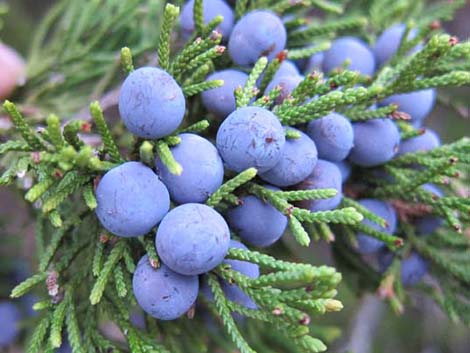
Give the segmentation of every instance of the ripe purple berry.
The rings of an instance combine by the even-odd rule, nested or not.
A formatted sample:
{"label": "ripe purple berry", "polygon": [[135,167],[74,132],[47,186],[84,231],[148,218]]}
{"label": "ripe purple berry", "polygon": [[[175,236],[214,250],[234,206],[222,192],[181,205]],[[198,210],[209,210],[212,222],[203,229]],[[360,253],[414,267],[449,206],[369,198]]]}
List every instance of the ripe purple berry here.
{"label": "ripe purple berry", "polygon": [[157,175],[149,168],[138,162],[127,162],[108,171],[101,180],[96,191],[97,204],[96,213],[103,227],[112,233],[119,236],[126,237],[131,237],[143,235],[151,231],[169,210],[170,203],[168,191],[163,183],[159,180]]}
{"label": "ripe purple berry", "polygon": [[274,76],[274,78],[278,76],[299,76],[300,74],[296,64],[289,60],[284,60],[280,65]]}
{"label": "ripe purple berry", "polygon": [[325,53],[323,52],[318,52],[310,57],[307,64],[305,71],[307,73],[309,73],[315,71],[321,71],[322,69],[323,62]]}
{"label": "ripe purple berry", "polygon": [[349,156],[349,160],[355,164],[364,167],[373,167],[387,162],[393,158],[397,152],[400,139],[400,133],[395,123],[388,119],[376,119],[363,122],[353,123],[354,137],[354,145]]}
{"label": "ripe purple berry", "polygon": [[348,69],[354,71],[358,71],[363,75],[373,76],[376,65],[374,55],[367,45],[360,39],[352,37],[343,37],[334,41],[330,49],[325,52],[322,65],[324,73],[328,73],[334,69],[341,68],[347,60],[350,62]]}
{"label": "ripe purple berry", "polygon": [[268,110],[258,107],[244,107],[238,109],[229,115],[220,126],[217,135],[216,141],[217,147],[227,167],[232,170],[239,172],[251,167],[255,167],[262,173],[274,167],[281,157],[285,142],[285,135],[283,127],[276,116]]}
{"label": "ripe purple berry", "polygon": [[410,115],[413,126],[417,127],[421,126],[423,122],[432,110],[435,104],[436,98],[436,93],[435,89],[428,89],[424,90],[408,93],[393,95],[387,98],[380,103],[380,106],[385,106],[390,104],[394,104],[398,105],[398,110],[406,113]]}
{"label": "ripe purple berry", "polygon": [[318,189],[331,188],[337,190],[337,194],[331,198],[318,200],[312,200],[304,201],[300,203],[302,207],[308,209],[313,212],[331,210],[337,207],[340,203],[342,199],[342,176],[338,167],[333,163],[319,159],[311,174],[303,181],[296,186],[296,189],[303,190]]}
{"label": "ripe purple berry", "polygon": [[[432,233],[436,231],[443,223],[443,219],[437,216],[433,215],[426,215],[418,218],[415,222],[416,233],[422,235],[427,235]],[[421,188],[433,194],[433,197],[439,198],[444,196],[443,191],[433,184],[424,184]]]}
{"label": "ripe purple berry", "polygon": [[147,313],[153,317],[160,320],[174,320],[181,316],[189,310],[194,303],[197,297],[199,288],[198,276],[187,276],[176,273],[163,263],[157,270],[151,266],[147,254],[139,262],[133,276],[133,292],[140,307]]}
{"label": "ripe purple berry", "polygon": [[150,67],[144,67],[134,71],[127,77],[122,86],[119,101],[119,110],[122,120],[129,131],[138,136],[143,138],[156,139],[169,135],[176,130],[182,121],[185,113],[185,99],[182,90],[175,80],[165,71],[158,68]]}
{"label": "ripe purple berry", "polygon": [[21,314],[19,310],[16,305],[9,301],[0,301],[0,348],[5,347],[13,343],[17,337],[20,331],[20,326]]}
{"label": "ripe purple berry", "polygon": [[205,91],[201,94],[203,103],[207,110],[215,115],[219,118],[222,119],[226,117],[236,109],[236,104],[234,92],[239,87],[243,87],[246,83],[248,76],[246,73],[232,69],[224,70],[213,73],[207,77],[207,80],[223,80],[224,82],[223,86],[215,88]]}
{"label": "ripe purple berry", "polygon": [[[404,286],[413,286],[419,283],[427,272],[428,266],[427,261],[422,258],[417,252],[412,252],[408,257],[404,258],[401,262],[400,274],[401,280]],[[379,271],[383,273],[389,268],[393,261],[394,257],[393,253],[386,249],[382,249],[378,254]]]}
{"label": "ripe purple berry", "polygon": [[413,286],[419,283],[427,272],[428,266],[427,261],[423,259],[420,255],[413,251],[408,257],[402,260],[401,265],[401,280],[404,286]]}
{"label": "ripe purple berry", "polygon": [[235,25],[229,40],[228,46],[229,54],[235,64],[243,66],[249,66],[254,64],[260,57],[265,56],[271,61],[280,51],[284,50],[286,44],[287,34],[281,19],[271,11],[261,10],[257,10],[248,13],[241,18]]}
{"label": "ripe purple berry", "polygon": [[292,92],[299,84],[299,83],[303,81],[304,77],[299,75],[280,75],[276,74],[273,79],[269,84],[266,89],[264,93],[266,95],[276,87],[280,87],[280,93],[275,100],[276,104],[282,103]]}
{"label": "ripe purple berry", "polygon": [[352,169],[351,164],[346,161],[341,161],[337,162],[334,162],[334,163],[339,169],[341,173],[342,177],[342,182],[344,183],[349,179]]}
{"label": "ripe purple berry", "polygon": [[318,160],[316,147],[313,141],[305,134],[299,131],[301,137],[297,139],[288,139],[284,146],[281,157],[277,164],[272,168],[266,172],[260,174],[260,178],[272,184],[281,187],[290,186],[299,183],[311,174]]}
{"label": "ripe purple berry", "polygon": [[[228,211],[227,216],[227,220],[233,230],[237,232],[237,235],[241,237],[243,241],[257,247],[268,247],[277,241],[283,234],[287,225],[287,217],[280,212],[270,204],[252,195],[248,195],[241,198],[242,204]],[[277,190],[277,188],[269,187],[270,189]]]}
{"label": "ripe purple berry", "polygon": [[[207,24],[217,16],[223,16],[223,21],[216,29],[221,33],[224,38],[228,38],[232,30],[234,23],[234,13],[230,6],[226,4],[226,2],[222,0],[203,0],[203,8],[204,24]],[[184,37],[187,38],[192,34],[195,28],[193,12],[194,4],[194,0],[190,0],[183,6],[180,17],[180,24]]]}
{"label": "ripe purple berry", "polygon": [[[395,232],[397,224],[397,217],[395,209],[389,203],[374,199],[364,199],[359,201],[361,205],[378,216],[382,218],[387,222],[387,226],[383,227],[365,218],[362,223],[372,228],[392,235]],[[383,248],[385,244],[380,240],[360,232],[357,236],[358,244],[358,251],[363,254],[368,254],[376,252]]]}
{"label": "ripe purple berry", "polygon": [[441,142],[439,137],[434,131],[430,129],[426,129],[426,131],[421,135],[405,140],[400,143],[399,148],[397,155],[399,156],[407,153],[424,152],[428,151],[440,146]]}
{"label": "ripe purple berry", "polygon": [[210,271],[222,262],[228,250],[230,241],[230,231],[223,217],[212,208],[203,204],[187,203],[171,210],[164,218],[159,226],[156,237],[156,247],[162,261],[175,272],[187,275],[197,275]]}
{"label": "ripe purple berry", "polygon": [[[256,305],[252,299],[236,285],[228,283],[224,281],[221,285],[224,292],[228,299],[244,306],[251,309],[256,309]],[[230,265],[232,270],[239,272],[244,275],[250,278],[255,279],[259,277],[260,273],[258,265],[249,262],[236,260],[224,260],[224,263]],[[235,248],[240,249],[247,250],[246,246],[239,242],[231,239],[230,244],[230,248]]]}
{"label": "ripe purple berry", "polygon": [[180,135],[181,141],[179,144],[171,148],[174,158],[182,166],[183,170],[181,175],[172,174],[161,161],[158,157],[156,161],[157,172],[163,182],[168,189],[172,200],[179,204],[194,202],[199,203],[205,202],[210,195],[219,188],[223,181],[224,172],[224,168],[222,160],[215,146],[207,140],[197,135],[186,133]]}
{"label": "ripe purple berry", "polygon": [[314,142],[318,150],[318,156],[323,159],[336,162],[343,160],[347,157],[353,145],[354,136],[353,133],[353,128],[349,120],[337,113],[331,113],[322,118],[311,121],[308,125],[307,132]]}
{"label": "ripe purple berry", "polygon": [[[406,29],[406,24],[395,24],[384,31],[379,37],[373,49],[377,62],[378,66],[380,66],[394,56],[398,50],[404,34]],[[408,42],[417,36],[418,32],[415,27],[409,31],[407,38]],[[414,53],[422,48],[422,44],[417,44],[414,48],[410,50],[408,54]]]}

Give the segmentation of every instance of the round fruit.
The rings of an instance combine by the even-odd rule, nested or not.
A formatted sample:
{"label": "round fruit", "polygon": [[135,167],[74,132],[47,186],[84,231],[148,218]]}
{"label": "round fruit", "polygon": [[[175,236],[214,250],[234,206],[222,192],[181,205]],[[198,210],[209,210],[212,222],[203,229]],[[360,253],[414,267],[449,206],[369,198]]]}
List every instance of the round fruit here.
{"label": "round fruit", "polygon": [[147,254],[139,262],[133,276],[133,292],[140,307],[151,316],[160,320],[174,320],[186,313],[192,306],[197,298],[199,287],[198,276],[187,276],[176,273],[163,264],[157,269],[151,267]]}
{"label": "round fruit", "polygon": [[404,112],[410,115],[413,126],[417,127],[421,126],[424,120],[432,110],[435,104],[436,98],[436,93],[435,89],[427,89],[425,90],[417,91],[409,93],[399,94],[393,95],[387,98],[380,103],[381,106],[385,106],[391,104],[398,104],[398,111]]}
{"label": "round fruit", "polygon": [[[223,22],[215,29],[220,32],[224,38],[228,38],[232,30],[234,23],[234,13],[230,6],[223,0],[203,0],[203,10],[204,24],[207,24],[217,16],[223,16]],[[194,0],[190,0],[183,6],[180,17],[180,24],[184,37],[187,38],[192,34],[195,28],[193,12],[194,4]]]}
{"label": "round fruit", "polygon": [[[229,210],[227,214],[227,220],[233,230],[237,232],[237,235],[241,237],[243,241],[257,247],[268,247],[277,241],[283,234],[286,228],[288,222],[287,217],[280,212],[270,204],[252,195],[248,195],[241,198],[241,205]],[[273,190],[280,190],[276,188],[268,187]]]}
{"label": "round fruit", "polygon": [[127,162],[112,169],[105,174],[98,185],[96,192],[97,204],[96,213],[103,227],[112,233],[119,236],[126,237],[131,237],[143,235],[151,231],[169,210],[170,203],[169,196],[167,189],[152,170],[141,163],[137,162]]}
{"label": "round fruit", "polygon": [[304,77],[299,75],[278,75],[276,74],[273,79],[269,84],[266,89],[264,93],[266,95],[276,87],[280,87],[280,93],[275,100],[276,104],[281,104],[304,79]]}
{"label": "round fruit", "polygon": [[[252,299],[236,285],[228,283],[224,281],[221,284],[224,292],[228,299],[244,306],[251,309],[256,309],[256,305]],[[224,260],[224,263],[230,265],[232,270],[239,272],[244,275],[250,278],[255,279],[259,277],[260,273],[258,265],[249,262],[236,260]],[[240,249],[247,250],[246,246],[239,242],[231,239],[230,244],[230,248],[235,248]]]}
{"label": "round fruit", "polygon": [[[396,24],[386,29],[379,37],[373,49],[377,62],[378,66],[380,66],[394,56],[398,50],[404,34],[406,29],[406,24]],[[408,41],[416,37],[418,33],[417,29],[415,27],[409,31],[407,38]],[[422,49],[422,44],[418,44],[412,49],[407,54],[411,54],[416,52]]]}
{"label": "round fruit", "polygon": [[281,158],[275,166],[266,172],[260,174],[260,178],[272,184],[281,187],[290,186],[299,183],[311,174],[318,160],[316,147],[313,141],[305,134],[299,131],[301,137],[297,139],[287,139],[282,152]]}
{"label": "round fruit", "polygon": [[278,77],[279,76],[299,76],[300,74],[296,64],[289,60],[284,60],[280,65],[274,76],[274,78]]}
{"label": "round fruit", "polygon": [[421,152],[425,152],[433,149],[440,146],[441,142],[439,137],[434,131],[430,129],[426,129],[426,131],[421,135],[405,140],[400,143],[399,148],[397,155],[399,156],[408,153]]}
{"label": "round fruit", "polygon": [[280,159],[285,143],[285,135],[283,127],[276,116],[268,110],[258,107],[244,107],[238,109],[229,115],[220,126],[217,135],[216,141],[217,147],[227,167],[232,170],[239,172],[251,167],[255,167],[261,173],[266,171],[274,167]]}
{"label": "round fruit", "polygon": [[271,60],[281,51],[285,48],[287,38],[287,34],[281,19],[271,11],[261,10],[257,10],[248,13],[241,18],[235,25],[229,40],[228,47],[229,54],[232,59],[237,65],[248,66],[253,65],[260,57],[265,56]]}
{"label": "round fruit", "polygon": [[341,173],[342,178],[342,182],[344,183],[349,179],[352,169],[351,164],[346,161],[341,161],[337,162],[334,162],[334,163],[339,169]]}
{"label": "round fruit", "polygon": [[360,39],[352,37],[343,37],[334,41],[330,49],[325,52],[322,65],[323,71],[327,74],[334,69],[342,68],[346,61],[350,62],[347,70],[358,71],[363,75],[373,76],[376,65],[374,55],[367,45]]}
{"label": "round fruit", "polygon": [[[365,218],[362,223],[376,230],[391,234],[395,232],[397,224],[397,217],[395,209],[389,203],[374,199],[364,199],[359,201],[360,204],[371,212],[382,218],[387,222],[387,226],[383,227]],[[375,238],[360,232],[357,236],[358,244],[358,251],[363,254],[368,254],[376,252],[383,248],[385,244],[381,241]]]}
{"label": "round fruit", "polygon": [[416,252],[412,252],[409,257],[402,260],[401,265],[401,280],[404,286],[413,286],[419,283],[427,272],[428,266],[427,262],[418,254]]}
{"label": "round fruit", "polygon": [[192,202],[199,203],[205,202],[210,195],[220,187],[223,181],[224,173],[224,168],[222,160],[215,146],[207,140],[197,135],[186,133],[179,135],[182,141],[178,144],[170,149],[176,161],[182,166],[183,171],[181,175],[172,174],[161,161],[158,157],[156,161],[157,172],[163,182],[168,189],[172,200],[179,204]]}
{"label": "round fruit", "polygon": [[17,337],[20,331],[20,326],[21,314],[19,310],[16,305],[9,301],[0,301],[0,347],[4,347],[9,345],[13,343]]}
{"label": "round fruit", "polygon": [[348,155],[353,145],[354,135],[352,126],[349,120],[337,113],[330,113],[324,117],[312,121],[308,124],[307,133],[314,142],[318,150],[318,156],[323,159],[336,162],[344,160]]}
{"label": "round fruit", "polygon": [[222,262],[228,250],[230,241],[230,231],[223,217],[212,208],[203,204],[187,203],[171,210],[163,219],[158,229],[156,237],[156,247],[161,260],[174,271],[186,275],[195,275],[204,273],[210,271]]}
{"label": "round fruit", "polygon": [[321,71],[322,69],[323,62],[324,58],[324,52],[318,52],[310,57],[307,64],[305,71],[307,73],[309,73],[315,71]]}
{"label": "round fruit", "polygon": [[207,80],[222,80],[225,82],[222,86],[205,91],[201,94],[203,103],[207,110],[222,119],[226,117],[236,109],[236,102],[234,93],[236,89],[245,85],[248,77],[247,73],[232,69],[224,70],[213,73],[207,77]]}
{"label": "round fruit", "polygon": [[[427,235],[432,233],[436,231],[443,223],[443,219],[437,216],[433,215],[425,215],[427,216],[420,217],[415,221],[416,233],[422,235]],[[444,192],[436,186],[432,184],[424,184],[421,188],[431,193],[435,198],[439,198],[444,196]]]}
{"label": "round fruit", "polygon": [[23,84],[26,78],[26,65],[24,59],[12,48],[4,44],[0,43],[0,99],[2,102],[5,98],[9,97],[14,90],[18,85]]}
{"label": "round fruit", "polygon": [[397,152],[400,139],[400,133],[395,123],[388,119],[376,119],[363,122],[353,123],[354,139],[353,147],[349,157],[351,162],[363,167],[370,167],[380,165],[387,162],[393,158]]}
{"label": "round fruit", "polygon": [[302,207],[308,209],[313,212],[331,210],[337,207],[340,203],[342,199],[342,176],[340,170],[334,163],[319,159],[311,174],[306,179],[296,186],[297,189],[302,190],[318,189],[329,188],[337,190],[337,194],[331,198],[318,200],[312,200],[304,201],[300,203]]}
{"label": "round fruit", "polygon": [[176,130],[182,121],[185,113],[185,99],[182,90],[175,80],[165,71],[158,68],[150,67],[144,67],[134,71],[127,77],[122,86],[119,99],[119,110],[122,120],[129,131],[138,136],[143,138],[156,139],[169,135]]}

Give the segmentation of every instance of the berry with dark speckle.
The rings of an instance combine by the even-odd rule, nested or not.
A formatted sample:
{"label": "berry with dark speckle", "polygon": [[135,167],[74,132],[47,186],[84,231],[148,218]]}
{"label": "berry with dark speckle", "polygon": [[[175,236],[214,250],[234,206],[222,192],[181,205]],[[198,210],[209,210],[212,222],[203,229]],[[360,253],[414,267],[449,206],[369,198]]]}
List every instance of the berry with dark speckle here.
{"label": "berry with dark speckle", "polygon": [[138,136],[144,138],[155,139],[167,136],[176,130],[182,121],[185,113],[185,98],[182,90],[172,76],[162,69],[151,67],[144,67],[134,71],[127,77],[122,86],[119,98],[119,109],[120,115],[125,125],[129,131]]}
{"label": "berry with dark speckle", "polygon": [[275,166],[266,172],[260,174],[260,178],[276,186],[283,187],[294,185],[302,181],[311,174],[318,160],[316,147],[314,142],[305,134],[299,131],[301,137],[297,139],[287,139],[282,152],[281,158]]}
{"label": "berry with dark speckle", "polygon": [[147,313],[153,317],[160,320],[174,320],[185,314],[192,306],[197,298],[199,287],[198,276],[187,276],[176,273],[163,263],[157,270],[151,266],[147,254],[139,262],[133,276],[133,291],[138,304]]}
{"label": "berry with dark speckle", "polygon": [[170,202],[168,190],[158,177],[152,170],[141,163],[137,162],[127,162],[112,169],[105,174],[99,183],[96,192],[97,205],[96,214],[104,228],[116,235],[124,237],[132,237],[144,235],[152,230],[169,210]]}
{"label": "berry with dark speckle", "polygon": [[162,261],[175,272],[187,275],[197,275],[210,271],[222,262],[228,250],[230,241],[230,232],[227,224],[224,219],[220,214],[210,207],[202,204],[192,203],[189,203],[179,206],[171,210],[163,219],[157,230],[156,239],[156,245],[157,251]]}
{"label": "berry with dark speckle", "polygon": [[222,160],[215,146],[207,140],[197,135],[188,133],[180,134],[181,142],[170,149],[176,161],[182,166],[183,170],[181,175],[172,174],[161,161],[158,157],[156,161],[157,172],[161,179],[168,189],[172,200],[179,204],[194,202],[199,203],[205,202],[210,195],[220,187],[223,181],[224,172],[224,168]]}
{"label": "berry with dark speckle", "polygon": [[258,107],[244,107],[238,109],[228,116],[221,125],[217,133],[216,142],[217,147],[227,167],[232,170],[239,172],[251,167],[255,168],[262,173],[274,167],[280,159],[285,143],[285,135],[283,127],[276,116],[268,110]]}

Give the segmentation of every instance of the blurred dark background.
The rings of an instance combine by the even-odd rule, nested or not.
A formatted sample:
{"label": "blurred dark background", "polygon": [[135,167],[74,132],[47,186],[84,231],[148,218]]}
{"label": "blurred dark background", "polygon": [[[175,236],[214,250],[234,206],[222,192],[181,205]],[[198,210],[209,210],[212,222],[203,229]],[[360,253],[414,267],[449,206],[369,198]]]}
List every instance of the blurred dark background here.
{"label": "blurred dark background", "polygon": [[[470,353],[470,330],[460,325],[451,323],[433,304],[419,297],[413,298],[414,306],[409,308],[402,317],[397,317],[385,304],[370,296],[359,298],[344,285],[340,289],[340,299],[345,303],[345,308],[341,313],[325,316],[319,323],[341,328],[344,336],[330,352],[342,352],[344,348],[356,349],[356,353],[382,353]],[[0,33],[1,40],[14,47],[23,55],[27,55],[29,45],[35,26],[41,19],[45,11],[53,4],[55,0],[6,0],[11,12],[4,19],[4,25]],[[464,103],[459,106],[460,114],[444,105],[439,105],[428,120],[428,125],[438,131],[444,141],[451,141],[461,137],[470,135],[470,87],[442,91],[445,97],[457,98]],[[2,227],[4,232],[24,234],[32,233],[33,226],[27,216],[27,211],[21,201],[14,198],[2,191],[0,195],[0,211],[3,217],[14,212],[14,225],[7,228]],[[470,38],[470,0],[466,6],[459,11],[454,20],[444,24],[445,30],[463,40]],[[292,244],[287,244],[294,247],[297,254],[301,257],[315,263],[325,262],[325,247],[315,244],[308,249],[301,249]],[[33,249],[32,244],[23,248],[24,256]],[[337,329],[326,330],[326,335],[336,335]]]}

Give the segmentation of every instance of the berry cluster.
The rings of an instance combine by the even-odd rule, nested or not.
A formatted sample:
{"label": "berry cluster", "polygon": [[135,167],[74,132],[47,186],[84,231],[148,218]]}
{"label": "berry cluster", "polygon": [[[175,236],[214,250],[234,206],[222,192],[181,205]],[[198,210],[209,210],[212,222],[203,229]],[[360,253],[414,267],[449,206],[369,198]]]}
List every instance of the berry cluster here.
{"label": "berry cluster", "polygon": [[[271,11],[255,10],[247,13],[235,23],[233,9],[222,0],[205,0],[204,5],[204,20],[207,24],[219,15],[224,18],[218,28],[228,46],[228,53],[235,67],[211,73],[206,80],[223,80],[223,85],[201,93],[202,103],[220,125],[214,143],[194,133],[178,133],[186,111],[186,101],[182,88],[168,72],[159,68],[145,67],[131,72],[122,86],[119,101],[120,115],[127,129],[139,138],[154,140],[172,136],[178,139],[169,150],[182,170],[172,171],[160,156],[150,167],[140,162],[126,162],[112,169],[103,176],[96,189],[97,206],[96,213],[103,227],[117,236],[134,237],[149,234],[158,226],[155,236],[155,246],[162,265],[157,269],[145,255],[139,262],[133,278],[134,294],[140,306],[153,317],[164,320],[172,320],[182,315],[193,306],[199,291],[199,276],[212,270],[223,262],[229,248],[246,248],[242,243],[231,239],[231,231],[246,243],[256,247],[267,247],[279,240],[286,230],[289,218],[267,201],[251,194],[241,195],[236,205],[220,213],[204,203],[224,183],[224,176],[256,168],[260,182],[268,191],[334,189],[337,195],[324,199],[303,200],[298,206],[313,212],[333,210],[341,204],[344,185],[349,178],[352,169],[376,167],[406,153],[429,150],[440,144],[438,136],[428,129],[416,137],[401,141],[400,131],[393,119],[385,118],[354,122],[339,113],[332,113],[295,127],[284,126],[272,106],[255,104],[237,108],[236,93],[249,81],[247,72],[261,57],[282,62],[263,92],[266,98],[274,92],[273,106],[291,100],[291,95],[305,79],[301,72],[312,76],[311,70],[322,70],[327,76],[345,68],[359,72],[363,77],[370,76],[396,53],[406,26],[397,25],[385,30],[373,49],[358,38],[346,37],[337,39],[327,51],[315,54],[305,63],[284,60],[281,54],[286,47],[287,35],[283,20]],[[392,96],[379,103],[380,107],[396,103],[400,111],[409,115],[413,126],[420,127],[435,103],[435,90],[426,90]],[[392,235],[397,227],[397,213],[392,205],[378,199],[364,199],[358,201],[362,207],[385,221],[383,226],[365,219],[362,224]],[[357,235],[359,253],[378,254],[383,271],[391,262],[392,258],[381,241],[362,233]],[[426,263],[416,254],[412,254],[402,265],[402,282],[407,285],[415,284],[426,271]],[[189,1],[183,8],[180,19],[183,36],[190,39],[195,28],[193,12],[194,1]],[[228,297],[250,308],[257,307],[237,286],[223,282],[222,287]],[[241,261],[225,260],[235,270],[254,279],[260,275],[256,265]],[[430,216],[417,220],[417,226],[422,234],[432,232],[442,221]],[[427,185],[425,189],[438,197],[443,195],[434,185]],[[417,35],[411,30],[409,37]]]}

